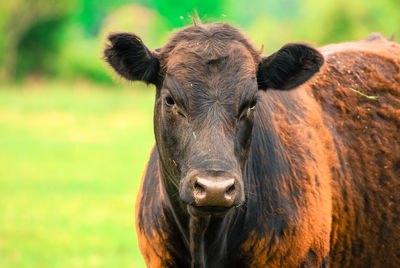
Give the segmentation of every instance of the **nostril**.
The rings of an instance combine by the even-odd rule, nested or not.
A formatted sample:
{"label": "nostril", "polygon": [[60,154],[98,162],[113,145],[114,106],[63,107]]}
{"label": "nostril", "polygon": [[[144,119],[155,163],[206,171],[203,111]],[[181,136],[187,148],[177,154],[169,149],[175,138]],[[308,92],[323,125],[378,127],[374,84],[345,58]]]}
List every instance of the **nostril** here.
{"label": "nostril", "polygon": [[205,197],[206,193],[206,191],[204,187],[196,181],[194,184],[194,194],[196,198],[201,198]]}
{"label": "nostril", "polygon": [[195,182],[194,185],[194,189],[197,191],[201,192],[205,191],[204,187],[197,182]]}
{"label": "nostril", "polygon": [[236,189],[235,184],[233,184],[226,190],[225,195],[225,197],[228,198],[232,198],[234,195]]}

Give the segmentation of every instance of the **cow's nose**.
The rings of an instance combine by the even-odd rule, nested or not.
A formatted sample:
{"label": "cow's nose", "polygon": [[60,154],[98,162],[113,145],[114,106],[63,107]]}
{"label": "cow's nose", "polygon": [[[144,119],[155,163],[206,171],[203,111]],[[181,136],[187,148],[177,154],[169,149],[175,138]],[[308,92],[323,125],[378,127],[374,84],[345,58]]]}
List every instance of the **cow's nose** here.
{"label": "cow's nose", "polygon": [[236,187],[236,183],[234,178],[230,178],[200,177],[195,177],[194,182],[193,189],[193,193],[195,205],[201,207],[205,206],[220,207],[232,207],[238,193],[238,187]]}

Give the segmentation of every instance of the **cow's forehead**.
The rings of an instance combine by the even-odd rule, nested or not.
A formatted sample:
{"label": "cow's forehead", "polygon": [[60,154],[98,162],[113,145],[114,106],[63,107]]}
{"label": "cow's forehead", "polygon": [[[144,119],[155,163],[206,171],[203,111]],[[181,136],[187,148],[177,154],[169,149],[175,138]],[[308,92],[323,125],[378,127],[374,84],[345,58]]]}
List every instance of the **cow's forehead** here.
{"label": "cow's forehead", "polygon": [[234,72],[243,76],[254,74],[261,59],[261,51],[254,48],[251,42],[238,30],[226,24],[215,23],[203,25],[203,24],[188,27],[176,33],[172,37],[162,49],[159,57],[161,65],[164,71],[179,76],[183,75],[188,76],[194,75],[199,77],[209,75],[208,70],[212,67],[225,75],[234,75]]}
{"label": "cow's forehead", "polygon": [[167,73],[172,75],[177,78],[182,82],[192,83],[194,81],[202,81],[207,84],[214,82],[230,81],[234,82],[240,80],[246,80],[255,76],[258,63],[254,59],[250,51],[242,44],[234,40],[230,42],[225,42],[205,40],[204,41],[184,42],[179,43],[170,53],[167,60],[164,63],[164,69]]}

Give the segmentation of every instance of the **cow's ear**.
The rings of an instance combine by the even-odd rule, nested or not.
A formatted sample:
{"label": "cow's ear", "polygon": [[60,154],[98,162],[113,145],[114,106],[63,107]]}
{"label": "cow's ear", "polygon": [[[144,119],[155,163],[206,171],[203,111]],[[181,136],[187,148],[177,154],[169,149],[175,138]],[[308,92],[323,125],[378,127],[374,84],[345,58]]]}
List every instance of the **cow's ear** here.
{"label": "cow's ear", "polygon": [[324,61],[323,56],[315,49],[307,45],[294,43],[292,44],[288,44],[284,46],[279,50],[271,55],[263,58],[259,64],[257,75],[258,85],[260,89],[266,89],[270,88],[277,89],[291,89],[296,87],[307,81],[310,78],[317,72],[318,72]]}
{"label": "cow's ear", "polygon": [[104,51],[105,60],[111,65],[116,72],[125,78],[132,81],[139,80],[148,83],[156,84],[158,79],[160,67],[156,52],[152,52],[146,47],[138,36],[128,33],[116,33],[118,34],[113,34],[108,37],[109,43]]}

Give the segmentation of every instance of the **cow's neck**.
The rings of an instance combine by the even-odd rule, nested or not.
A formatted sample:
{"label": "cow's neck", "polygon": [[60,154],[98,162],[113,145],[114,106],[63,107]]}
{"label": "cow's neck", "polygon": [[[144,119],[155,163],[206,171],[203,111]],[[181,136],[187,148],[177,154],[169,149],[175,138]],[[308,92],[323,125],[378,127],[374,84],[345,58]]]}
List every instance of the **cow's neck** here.
{"label": "cow's neck", "polygon": [[[168,200],[165,200],[174,219],[176,227],[179,229],[181,238],[191,255],[191,262],[192,267],[206,267],[207,257],[206,249],[205,251],[207,231],[211,232],[211,236],[214,236],[215,230],[226,229],[223,227],[227,225],[232,214],[230,213],[224,217],[213,218],[210,216],[198,216],[194,215],[188,211],[187,205],[180,200],[176,183],[172,178],[168,178],[167,175],[172,173],[167,171],[166,173],[162,167],[163,173],[162,171],[163,188],[165,189]],[[226,239],[217,235],[216,239],[222,243],[218,248],[221,249],[220,253],[225,252],[226,243]],[[223,258],[219,253],[213,251],[213,259],[216,260],[220,257]],[[227,234],[224,232],[217,232],[217,234]],[[209,244],[210,234],[207,240]]]}
{"label": "cow's neck", "polygon": [[172,173],[166,172],[165,168],[161,168],[163,172],[161,172],[162,176],[162,185],[161,189],[166,191],[165,199],[164,202],[167,206],[167,208],[172,215],[174,220],[174,223],[179,230],[183,242],[186,248],[190,249],[190,234],[188,226],[189,226],[190,216],[186,208],[186,205],[181,202],[179,198],[179,193],[178,195],[179,188],[176,182],[171,178],[167,175]]}
{"label": "cow's neck", "polygon": [[204,239],[205,233],[208,227],[210,220],[211,216],[199,216],[191,215],[190,218],[189,228],[190,234],[190,244],[191,264],[192,268],[197,267],[195,268],[205,267],[205,260]]}

